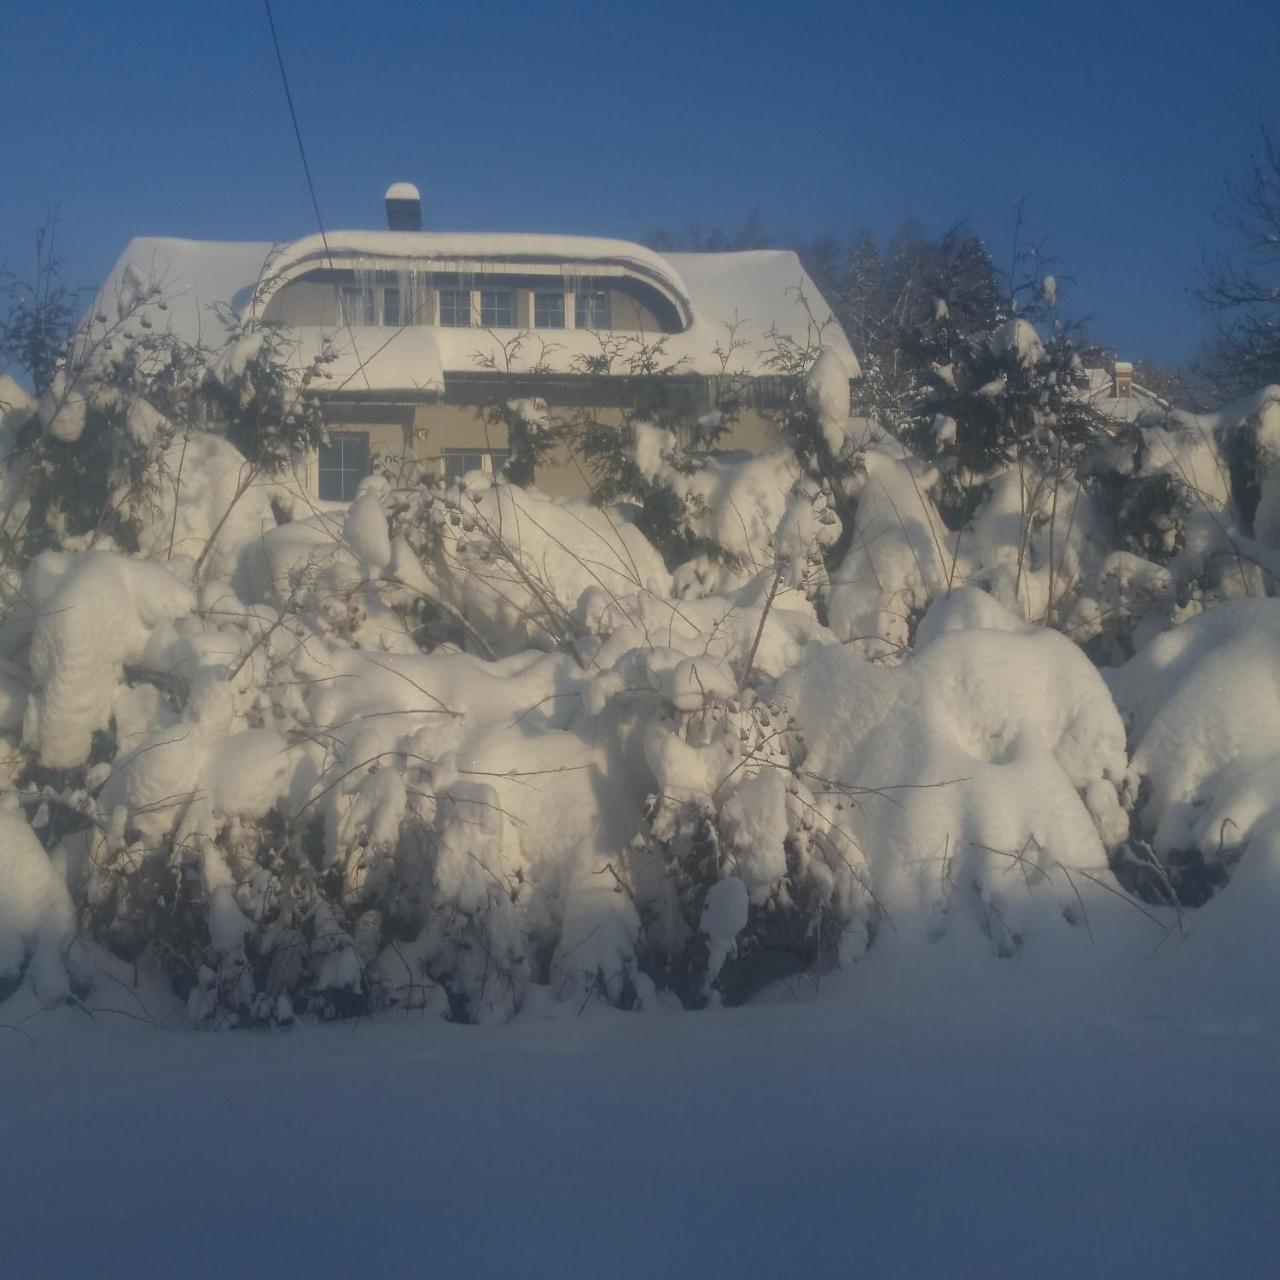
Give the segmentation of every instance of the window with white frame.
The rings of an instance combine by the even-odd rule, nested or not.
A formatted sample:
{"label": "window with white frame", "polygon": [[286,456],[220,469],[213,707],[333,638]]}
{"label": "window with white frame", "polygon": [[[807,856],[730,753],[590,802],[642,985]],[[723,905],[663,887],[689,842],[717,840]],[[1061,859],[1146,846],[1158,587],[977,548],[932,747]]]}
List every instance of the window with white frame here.
{"label": "window with white frame", "polygon": [[534,292],[534,327],[540,329],[546,328],[563,329],[565,325],[565,315],[564,294],[563,290],[549,291],[538,291]]}
{"label": "window with white frame", "polygon": [[514,290],[507,288],[486,288],[480,290],[480,314],[482,327],[491,328],[512,328],[515,324]]}
{"label": "window with white frame", "polygon": [[440,325],[448,327],[471,327],[471,295],[469,290],[444,288],[439,291]]}
{"label": "window with white frame", "polygon": [[601,330],[610,329],[610,301],[608,291],[599,289],[581,289],[576,292],[575,305],[575,324],[578,329]]}
{"label": "window with white frame", "polygon": [[343,286],[340,291],[341,310],[343,323],[349,326],[371,326],[377,323],[373,294],[371,290],[364,289],[358,286]]}
{"label": "window with white frame", "polygon": [[389,284],[382,289],[382,323],[389,327],[397,327],[413,323],[412,310],[412,293],[403,292],[398,285]]}
{"label": "window with white frame", "polygon": [[330,501],[352,501],[361,480],[370,474],[370,440],[366,432],[330,432],[327,444],[321,446],[318,452],[318,497]]}

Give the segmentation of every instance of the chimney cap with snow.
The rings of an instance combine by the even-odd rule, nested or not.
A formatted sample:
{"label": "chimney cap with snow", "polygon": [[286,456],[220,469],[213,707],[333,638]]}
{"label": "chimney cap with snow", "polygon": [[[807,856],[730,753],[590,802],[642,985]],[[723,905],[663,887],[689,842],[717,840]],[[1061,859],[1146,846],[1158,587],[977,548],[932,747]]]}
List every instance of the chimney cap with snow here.
{"label": "chimney cap with snow", "polygon": [[384,196],[388,229],[415,231],[422,229],[422,220],[420,194],[418,188],[414,184],[406,182],[395,182],[388,187]]}

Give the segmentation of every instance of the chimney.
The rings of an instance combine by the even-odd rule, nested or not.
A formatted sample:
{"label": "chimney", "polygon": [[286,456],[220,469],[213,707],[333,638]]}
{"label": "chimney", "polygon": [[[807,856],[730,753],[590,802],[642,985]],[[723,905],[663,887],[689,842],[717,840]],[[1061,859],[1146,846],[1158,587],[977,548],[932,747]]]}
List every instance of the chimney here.
{"label": "chimney", "polygon": [[387,189],[384,197],[388,229],[395,231],[420,231],[422,227],[421,203],[419,190],[415,185],[405,182],[395,182]]}
{"label": "chimney", "polygon": [[1132,397],[1133,371],[1133,366],[1131,362],[1116,360],[1114,366],[1114,373],[1113,394],[1116,399],[1126,399]]}

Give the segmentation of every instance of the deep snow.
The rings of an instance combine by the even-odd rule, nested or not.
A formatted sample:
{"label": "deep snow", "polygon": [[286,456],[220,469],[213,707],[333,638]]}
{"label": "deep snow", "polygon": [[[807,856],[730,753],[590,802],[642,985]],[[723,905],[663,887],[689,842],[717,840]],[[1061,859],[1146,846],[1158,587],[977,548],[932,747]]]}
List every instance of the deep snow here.
{"label": "deep snow", "polygon": [[580,1015],[547,1001],[504,1028],[461,1028],[431,1020],[225,1035],[156,1031],[101,1013],[93,1024],[73,1009],[38,1015],[20,1033],[0,1032],[0,1198],[6,1274],[126,1276],[520,1274],[531,1276],[1261,1276],[1271,1273],[1280,1235],[1275,1206],[1280,1099],[1274,1086],[1278,1027],[1266,975],[1240,972],[1205,1001],[1188,974],[1205,971],[1208,947],[1188,937],[1123,970],[1055,986],[1049,974],[1006,965],[972,969],[951,949],[934,949],[904,972],[904,955],[872,955],[852,972],[745,1010],[622,1015],[592,1004]]}

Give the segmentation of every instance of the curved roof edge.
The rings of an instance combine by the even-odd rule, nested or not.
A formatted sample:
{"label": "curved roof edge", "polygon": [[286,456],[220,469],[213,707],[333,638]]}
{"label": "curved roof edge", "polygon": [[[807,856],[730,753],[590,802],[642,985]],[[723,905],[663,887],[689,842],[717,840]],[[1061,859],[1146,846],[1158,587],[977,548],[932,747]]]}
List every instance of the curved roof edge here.
{"label": "curved roof edge", "polygon": [[524,262],[574,262],[608,264],[626,268],[672,295],[686,325],[693,320],[693,301],[681,275],[667,258],[638,244],[622,240],[568,235],[458,232],[338,231],[303,237],[282,247],[264,266],[259,288],[266,296],[303,269],[332,262],[335,266],[355,258]]}

